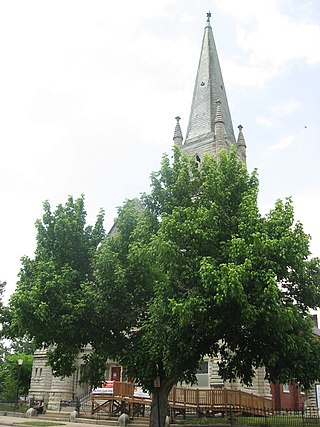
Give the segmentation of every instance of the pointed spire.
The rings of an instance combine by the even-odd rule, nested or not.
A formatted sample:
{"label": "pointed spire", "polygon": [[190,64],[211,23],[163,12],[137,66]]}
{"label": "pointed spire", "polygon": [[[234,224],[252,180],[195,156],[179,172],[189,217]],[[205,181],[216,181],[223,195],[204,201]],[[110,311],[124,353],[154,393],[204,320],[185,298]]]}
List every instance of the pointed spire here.
{"label": "pointed spire", "polygon": [[207,12],[207,17],[197,74],[194,90],[191,110],[185,144],[201,139],[209,134],[213,134],[216,114],[216,101],[220,98],[225,124],[226,134],[231,145],[236,143],[227,99],[218,57],[210,21],[211,13]]}
{"label": "pointed spire", "polygon": [[175,117],[175,118],[177,122],[175,127],[173,139],[175,144],[181,147],[182,145],[183,137],[179,121],[182,119],[179,116]]}
{"label": "pointed spire", "polygon": [[240,125],[238,126],[239,132],[237,142],[237,151],[240,158],[246,163],[246,145],[244,136],[242,131],[243,127],[244,126]]}

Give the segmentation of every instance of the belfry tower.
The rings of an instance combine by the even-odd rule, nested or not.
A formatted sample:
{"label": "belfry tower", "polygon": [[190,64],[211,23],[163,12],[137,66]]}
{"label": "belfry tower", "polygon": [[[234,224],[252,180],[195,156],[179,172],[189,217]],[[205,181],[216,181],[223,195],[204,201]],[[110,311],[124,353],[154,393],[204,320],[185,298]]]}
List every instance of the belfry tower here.
{"label": "belfry tower", "polygon": [[176,117],[177,122],[173,138],[175,143],[191,156],[199,163],[202,159],[205,153],[210,153],[216,157],[222,149],[229,151],[232,145],[236,145],[238,154],[241,159],[246,163],[246,146],[244,137],[242,131],[242,127],[240,124],[238,138],[236,141],[234,132],[221,70],[212,30],[210,21],[211,13],[209,12],[207,16],[196,79],[194,89],[192,102],[186,138],[184,142],[179,121],[181,117]]}

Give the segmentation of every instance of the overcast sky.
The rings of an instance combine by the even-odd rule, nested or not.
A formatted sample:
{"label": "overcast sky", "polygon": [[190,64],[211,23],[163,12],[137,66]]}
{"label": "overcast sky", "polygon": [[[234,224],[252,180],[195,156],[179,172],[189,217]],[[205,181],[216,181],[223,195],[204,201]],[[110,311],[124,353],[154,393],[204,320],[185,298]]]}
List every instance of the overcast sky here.
{"label": "overcast sky", "polygon": [[124,0],[120,1],[78,0],[0,0],[0,147],[1,153],[0,180],[0,280],[8,282],[8,294],[14,290],[22,255],[33,256],[35,245],[35,219],[42,217],[42,202],[48,199],[52,207],[67,200],[68,194],[76,197],[85,193],[89,224],[93,222],[100,208],[106,210],[106,230],[111,227],[118,206],[125,200],[148,190],[150,173],[159,168],[162,153],[171,151],[176,115],[180,115],[182,128],[185,136],[207,11],[212,10],[211,20],[235,131],[240,123],[246,139],[249,171],[258,168],[260,183],[260,207],[264,214],[278,198],[293,196],[296,215],[312,238],[311,248],[314,256],[320,256],[319,212],[320,208],[320,113],[320,0]]}

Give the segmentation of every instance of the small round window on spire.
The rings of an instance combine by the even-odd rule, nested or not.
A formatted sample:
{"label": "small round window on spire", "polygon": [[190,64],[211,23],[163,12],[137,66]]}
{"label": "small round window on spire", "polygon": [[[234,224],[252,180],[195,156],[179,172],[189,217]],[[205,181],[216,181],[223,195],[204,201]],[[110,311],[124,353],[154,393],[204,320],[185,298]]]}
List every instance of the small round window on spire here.
{"label": "small round window on spire", "polygon": [[201,82],[200,86],[204,86],[206,84],[203,82]]}

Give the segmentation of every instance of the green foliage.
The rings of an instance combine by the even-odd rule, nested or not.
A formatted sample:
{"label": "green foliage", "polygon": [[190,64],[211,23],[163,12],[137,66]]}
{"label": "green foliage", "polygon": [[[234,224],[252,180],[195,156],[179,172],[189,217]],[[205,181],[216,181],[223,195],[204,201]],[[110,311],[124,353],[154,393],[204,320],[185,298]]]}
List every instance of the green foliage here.
{"label": "green foliage", "polygon": [[23,353],[27,355],[33,355],[36,349],[36,346],[34,341],[29,339],[26,335],[25,337],[17,337],[12,340],[11,341],[8,345],[11,353]]}
{"label": "green foliage", "polygon": [[93,287],[92,283],[94,277],[92,263],[97,247],[105,237],[103,222],[104,215],[101,210],[94,226],[86,226],[86,212],[84,206],[84,196],[74,200],[71,196],[65,205],[59,205],[53,213],[48,202],[44,202],[44,213],[42,219],[36,222],[37,236],[37,246],[33,260],[28,257],[22,258],[22,266],[16,292],[12,296],[10,303],[11,307],[16,307],[7,315],[5,329],[8,336],[23,336],[26,332],[35,339],[36,347],[48,346],[58,343],[63,347],[56,347],[57,361],[53,368],[58,372],[69,374],[73,371],[74,357],[83,341],[83,333],[90,320],[87,301],[87,290]]}
{"label": "green foliage", "polygon": [[53,215],[46,203],[43,221],[37,222],[38,238],[35,259],[24,258],[17,289],[10,302],[11,323],[14,330],[33,335],[38,343],[55,344],[56,348],[49,360],[58,373],[70,374],[72,367],[70,362],[80,347],[90,342],[95,352],[88,360],[96,374],[92,381],[101,380],[103,361],[109,357],[121,363],[130,377],[152,392],[155,377],[160,376],[162,390],[166,393],[179,380],[193,381],[200,360],[205,354],[221,356],[220,373],[225,379],[239,378],[250,384],[256,367],[265,366],[267,378],[284,382],[296,381],[307,386],[320,377],[320,341],[313,336],[309,309],[320,306],[320,260],[309,258],[309,236],[305,234],[300,223],[295,223],[292,200],[278,201],[268,215],[261,216],[257,207],[258,181],[256,171],[250,175],[233,150],[228,156],[224,152],[217,161],[207,155],[198,169],[191,159],[175,149],[172,163],[165,155],[160,171],[151,176],[151,194],[141,196],[141,200],[127,201],[119,210],[114,232],[103,241],[103,235],[96,226],[88,231],[84,226],[83,199],[59,207]]}
{"label": "green foliage", "polygon": [[4,360],[0,365],[0,393],[1,399],[6,400],[14,400],[16,397],[17,383],[18,379],[19,371],[18,359],[22,359],[23,363],[20,368],[19,391],[19,396],[27,396],[30,385],[31,376],[33,359],[33,355],[19,354],[7,354]]}
{"label": "green foliage", "polygon": [[[2,326],[5,316],[7,313],[7,309],[3,304],[3,295],[5,290],[6,282],[4,282],[0,281],[0,338],[2,334]],[[0,357],[4,354],[5,350],[3,345],[4,344],[0,343]]]}
{"label": "green foliage", "polygon": [[[30,383],[32,369],[32,365],[34,349],[34,343],[25,337],[17,338],[12,341],[0,341],[0,399],[5,400],[14,400],[16,396],[19,366],[18,365],[18,359],[23,359],[23,364],[20,369],[19,380],[19,389],[20,395],[27,395]],[[8,309],[3,306],[2,298],[5,290],[6,282],[0,282],[0,318],[1,326],[8,313]],[[1,329],[1,335],[3,332]]]}

